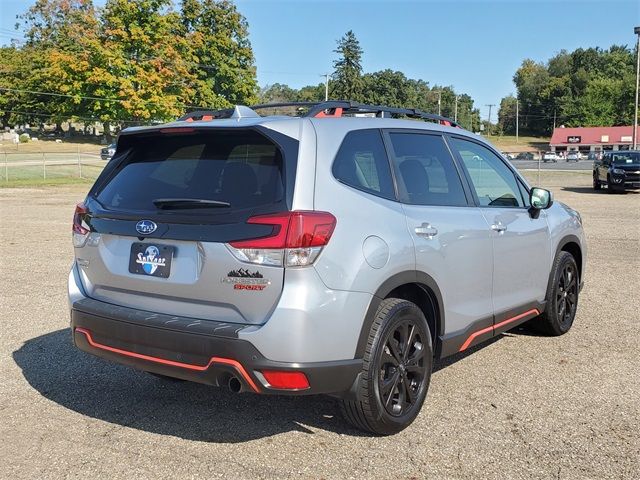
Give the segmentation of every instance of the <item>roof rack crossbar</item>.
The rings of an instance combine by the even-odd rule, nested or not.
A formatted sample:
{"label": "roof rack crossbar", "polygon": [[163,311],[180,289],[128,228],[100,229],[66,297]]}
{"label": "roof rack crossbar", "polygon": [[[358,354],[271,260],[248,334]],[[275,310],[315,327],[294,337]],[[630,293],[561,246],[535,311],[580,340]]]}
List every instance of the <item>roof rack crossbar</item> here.
{"label": "roof rack crossbar", "polygon": [[342,108],[344,114],[355,113],[374,113],[381,118],[384,114],[399,115],[403,115],[409,117],[438,122],[438,123],[455,127],[460,127],[454,120],[443,116],[422,111],[418,109],[414,109],[365,104],[349,101],[328,101],[314,104],[304,116],[307,117],[313,117],[323,111],[338,108]]}

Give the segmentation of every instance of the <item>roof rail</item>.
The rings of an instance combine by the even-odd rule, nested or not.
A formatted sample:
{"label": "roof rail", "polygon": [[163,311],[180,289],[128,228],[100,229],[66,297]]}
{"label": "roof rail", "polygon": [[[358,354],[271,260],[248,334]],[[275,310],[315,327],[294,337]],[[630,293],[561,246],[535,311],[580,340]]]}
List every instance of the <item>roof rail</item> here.
{"label": "roof rail", "polygon": [[258,117],[256,110],[287,107],[309,108],[301,117],[313,118],[338,117],[351,114],[373,114],[377,117],[403,116],[436,122],[443,125],[461,128],[459,124],[450,118],[416,109],[403,108],[366,104],[350,101],[327,101],[323,102],[288,102],[264,104],[260,104],[249,107],[241,106],[225,109],[206,111],[197,111],[188,113],[177,120],[189,122],[200,120],[206,120],[236,118]]}
{"label": "roof rail", "polygon": [[255,110],[268,108],[289,107],[309,107],[308,111],[302,117],[339,117],[348,114],[367,113],[374,114],[378,117],[390,117],[394,115],[404,116],[437,122],[441,124],[460,128],[459,124],[451,119],[440,115],[433,114],[416,109],[401,108],[377,105],[372,105],[349,101],[327,101],[323,102],[288,102],[257,105],[250,107]]}

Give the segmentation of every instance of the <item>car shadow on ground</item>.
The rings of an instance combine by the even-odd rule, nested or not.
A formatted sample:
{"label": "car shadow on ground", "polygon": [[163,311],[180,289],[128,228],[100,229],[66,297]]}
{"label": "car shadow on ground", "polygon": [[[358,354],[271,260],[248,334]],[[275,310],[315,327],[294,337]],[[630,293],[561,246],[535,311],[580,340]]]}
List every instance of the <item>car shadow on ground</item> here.
{"label": "car shadow on ground", "polygon": [[[200,384],[163,379],[123,366],[108,362],[76,349],[72,344],[69,330],[65,329],[49,333],[29,340],[12,355],[28,383],[44,397],[72,411],[108,422],[145,431],[198,441],[228,443],[244,442],[289,431],[298,431],[311,434],[315,433],[307,426],[352,436],[364,436],[368,434],[350,427],[341,416],[336,400],[322,395],[298,397],[245,394],[234,394],[225,389]],[[434,373],[471,355],[482,346],[478,346],[435,363]],[[499,340],[499,336],[486,343],[482,347]]]}
{"label": "car shadow on ground", "polygon": [[[579,187],[561,187],[561,190],[566,191],[577,193],[599,195],[605,195],[610,194],[606,187],[599,190],[594,190],[593,187],[587,186],[581,186]],[[615,192],[614,195],[631,194],[637,194],[639,191],[627,190],[623,192]]]}

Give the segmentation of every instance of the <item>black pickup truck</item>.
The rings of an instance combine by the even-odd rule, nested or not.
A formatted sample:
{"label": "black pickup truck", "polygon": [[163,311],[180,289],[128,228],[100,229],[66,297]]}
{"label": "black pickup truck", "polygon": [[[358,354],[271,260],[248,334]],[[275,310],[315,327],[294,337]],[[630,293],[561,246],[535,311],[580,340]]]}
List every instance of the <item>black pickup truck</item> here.
{"label": "black pickup truck", "polygon": [[595,160],[593,168],[593,189],[600,190],[603,185],[607,185],[609,193],[621,192],[628,189],[640,189],[640,151],[634,150],[627,150],[623,151],[615,151],[605,153],[600,160]]}

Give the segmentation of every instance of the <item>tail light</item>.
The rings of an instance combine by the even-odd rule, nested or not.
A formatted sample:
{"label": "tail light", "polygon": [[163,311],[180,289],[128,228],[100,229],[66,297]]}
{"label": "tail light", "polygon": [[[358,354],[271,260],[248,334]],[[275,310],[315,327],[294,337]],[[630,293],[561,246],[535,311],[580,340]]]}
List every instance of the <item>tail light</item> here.
{"label": "tail light", "polygon": [[236,258],[242,261],[266,265],[281,266],[306,266],[312,264],[329,241],[336,225],[336,218],[328,212],[308,211],[294,211],[274,214],[255,216],[250,218],[247,223],[274,226],[271,235],[254,239],[235,241],[229,243],[230,249]]}
{"label": "tail light", "polygon": [[72,232],[73,246],[79,248],[85,245],[90,232],[88,225],[84,221],[84,215],[88,213],[88,210],[83,203],[78,203],[75,208],[73,219]]}

